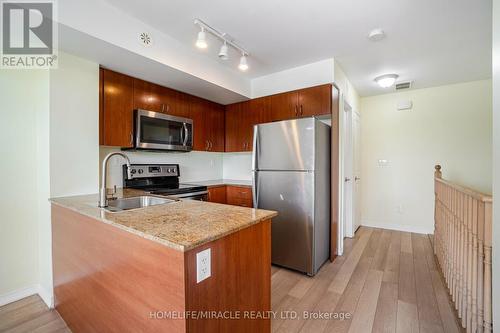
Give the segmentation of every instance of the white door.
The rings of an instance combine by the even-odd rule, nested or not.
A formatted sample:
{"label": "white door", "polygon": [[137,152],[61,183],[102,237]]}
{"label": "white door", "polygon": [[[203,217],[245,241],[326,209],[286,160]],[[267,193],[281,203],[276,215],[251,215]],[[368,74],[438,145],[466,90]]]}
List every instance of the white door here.
{"label": "white door", "polygon": [[344,237],[354,237],[353,218],[352,210],[353,211],[353,168],[353,140],[352,111],[351,107],[345,104],[344,121],[344,130],[343,128],[344,138],[343,146],[344,150],[343,173],[344,178],[343,191],[343,215]]}
{"label": "white door", "polygon": [[352,185],[353,189],[352,198],[352,215],[353,235],[359,227],[361,223],[361,135],[361,126],[360,115],[356,112],[352,112],[352,134],[353,146],[353,176]]}

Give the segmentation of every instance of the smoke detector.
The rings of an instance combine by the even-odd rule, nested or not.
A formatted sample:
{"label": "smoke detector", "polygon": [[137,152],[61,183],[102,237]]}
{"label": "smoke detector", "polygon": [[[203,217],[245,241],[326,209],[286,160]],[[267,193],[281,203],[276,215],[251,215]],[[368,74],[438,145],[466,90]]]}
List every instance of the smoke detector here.
{"label": "smoke detector", "polygon": [[377,29],[373,29],[373,30],[369,32],[368,36],[367,36],[370,41],[372,41],[376,42],[381,40],[385,38],[386,37],[385,33],[382,29],[378,28]]}
{"label": "smoke detector", "polygon": [[147,32],[143,32],[139,34],[138,39],[141,45],[148,47],[152,45],[153,44],[153,40],[151,34]]}

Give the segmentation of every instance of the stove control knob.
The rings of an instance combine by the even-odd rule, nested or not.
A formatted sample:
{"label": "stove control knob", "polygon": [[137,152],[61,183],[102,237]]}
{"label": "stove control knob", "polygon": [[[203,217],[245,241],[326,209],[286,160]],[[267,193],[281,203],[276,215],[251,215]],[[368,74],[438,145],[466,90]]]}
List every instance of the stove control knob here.
{"label": "stove control knob", "polygon": [[139,169],[138,172],[140,174],[142,174],[144,171],[141,169]]}
{"label": "stove control knob", "polygon": [[137,172],[136,169],[132,169],[131,172],[131,174],[135,174]]}

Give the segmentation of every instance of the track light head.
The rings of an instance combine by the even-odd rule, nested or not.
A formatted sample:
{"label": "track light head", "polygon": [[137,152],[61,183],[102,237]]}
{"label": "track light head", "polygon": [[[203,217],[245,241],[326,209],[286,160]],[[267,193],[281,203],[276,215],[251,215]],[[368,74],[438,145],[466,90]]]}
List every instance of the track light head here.
{"label": "track light head", "polygon": [[242,54],[238,68],[242,71],[244,71],[248,70],[249,66],[248,65],[247,58],[246,54]]}
{"label": "track light head", "polygon": [[218,55],[220,59],[225,60],[227,60],[229,58],[228,53],[228,47],[225,41],[224,40],[224,44],[221,47]]}
{"label": "track light head", "polygon": [[202,26],[201,29],[197,36],[196,44],[195,44],[198,48],[203,49],[207,48],[206,35],[205,30]]}

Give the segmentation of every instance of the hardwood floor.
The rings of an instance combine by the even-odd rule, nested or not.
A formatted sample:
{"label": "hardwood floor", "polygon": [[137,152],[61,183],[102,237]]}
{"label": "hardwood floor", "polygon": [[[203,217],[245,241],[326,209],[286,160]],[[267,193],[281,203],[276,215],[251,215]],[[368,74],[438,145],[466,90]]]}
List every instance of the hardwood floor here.
{"label": "hardwood floor", "polygon": [[[358,230],[354,239],[346,239],[344,255],[338,258],[332,263],[326,263],[314,278],[309,277],[273,266],[272,275],[272,307],[277,317],[272,323],[272,332],[447,332],[463,332],[460,326],[441,276],[436,265],[429,237],[425,235],[363,227]],[[305,318],[303,311],[330,313],[333,318],[316,320]],[[290,312],[284,311],[297,311],[297,319],[281,318]],[[335,315],[345,315],[345,320],[335,319]]]}
{"label": "hardwood floor", "polygon": [[[324,265],[317,275],[313,278],[278,267],[272,267],[272,308],[276,316],[272,321],[272,332],[419,332],[463,332],[459,325],[454,309],[449,300],[448,293],[436,265],[429,237],[424,235],[362,227],[358,231],[354,239],[346,239],[344,255]],[[70,332],[56,310],[49,310],[38,296],[32,296],[0,308],[0,332]],[[323,319],[304,318],[304,310],[310,315],[329,314],[331,318]],[[342,320],[337,318],[342,315],[346,317]]]}
{"label": "hardwood floor", "polygon": [[38,295],[34,295],[13,303],[0,307],[0,332],[19,333],[29,332],[36,333],[65,333],[70,331],[56,310],[50,310]]}

